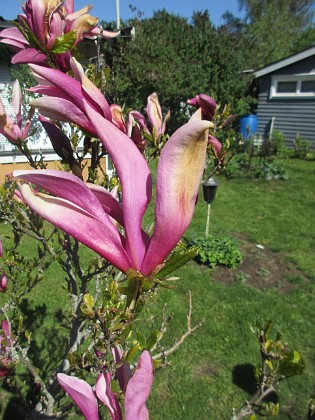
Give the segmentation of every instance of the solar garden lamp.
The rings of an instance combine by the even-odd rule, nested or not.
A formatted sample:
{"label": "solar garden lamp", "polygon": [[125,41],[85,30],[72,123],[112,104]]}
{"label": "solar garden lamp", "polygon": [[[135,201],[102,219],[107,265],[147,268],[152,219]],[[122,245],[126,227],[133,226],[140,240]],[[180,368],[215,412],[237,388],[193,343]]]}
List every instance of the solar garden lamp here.
{"label": "solar garden lamp", "polygon": [[205,235],[207,238],[209,231],[210,215],[211,207],[211,203],[214,201],[218,184],[214,178],[212,177],[211,177],[202,183],[204,200],[208,203],[208,208],[207,215],[206,228]]}

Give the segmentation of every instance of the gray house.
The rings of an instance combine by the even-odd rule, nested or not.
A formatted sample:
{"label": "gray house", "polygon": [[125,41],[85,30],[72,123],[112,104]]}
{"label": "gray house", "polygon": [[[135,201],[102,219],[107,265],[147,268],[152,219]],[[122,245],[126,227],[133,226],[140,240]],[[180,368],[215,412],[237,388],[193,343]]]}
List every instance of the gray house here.
{"label": "gray house", "polygon": [[301,52],[278,61],[256,71],[255,74],[255,82],[258,86],[258,102],[257,111],[258,123],[256,135],[267,138],[272,131],[276,130],[284,134],[286,146],[292,147],[296,138],[302,138],[311,142],[313,148],[315,148],[315,45]]}

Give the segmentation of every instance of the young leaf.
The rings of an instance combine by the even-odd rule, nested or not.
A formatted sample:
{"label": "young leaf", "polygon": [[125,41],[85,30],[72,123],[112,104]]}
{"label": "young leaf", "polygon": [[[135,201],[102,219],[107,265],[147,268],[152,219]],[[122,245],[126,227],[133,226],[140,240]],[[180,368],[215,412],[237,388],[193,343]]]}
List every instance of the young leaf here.
{"label": "young leaf", "polygon": [[187,248],[175,250],[173,254],[171,256],[166,262],[164,266],[159,272],[157,275],[158,277],[162,277],[166,276],[170,274],[175,270],[194,258],[198,255],[198,247],[192,247],[188,249],[185,249]]}
{"label": "young leaf", "polygon": [[93,308],[94,304],[94,300],[93,296],[89,294],[85,294],[83,297],[83,301],[85,305],[90,306],[88,307]]}
{"label": "young leaf", "polygon": [[64,53],[68,51],[71,51],[75,43],[77,34],[75,30],[73,30],[61,36],[57,37],[52,47],[51,52],[53,53],[60,54]]}

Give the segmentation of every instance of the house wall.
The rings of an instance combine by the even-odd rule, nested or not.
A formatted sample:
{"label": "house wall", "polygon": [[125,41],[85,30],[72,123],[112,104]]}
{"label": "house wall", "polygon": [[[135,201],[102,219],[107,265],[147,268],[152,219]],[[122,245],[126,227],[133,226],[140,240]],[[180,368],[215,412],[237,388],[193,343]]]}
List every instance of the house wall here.
{"label": "house wall", "polygon": [[[12,113],[12,108],[8,100],[7,93],[6,95],[6,90],[8,85],[11,80],[10,70],[8,65],[7,60],[2,60],[0,54],[0,97],[4,107],[7,113],[10,114]],[[7,148],[8,142],[5,137],[1,134],[0,135],[0,150],[4,150]],[[1,55],[1,50],[0,53]]]}
{"label": "house wall", "polygon": [[315,147],[315,97],[305,98],[269,98],[272,76],[279,75],[289,75],[315,73],[315,55],[299,62],[278,70],[265,76],[261,77],[260,81],[257,112],[258,118],[257,135],[267,138],[269,134],[271,125],[272,117],[274,117],[274,125],[273,129],[281,132],[284,136],[287,147],[293,147],[295,139],[298,137],[306,139],[311,142],[313,150]]}
{"label": "house wall", "polygon": [[[10,176],[14,170],[27,170],[32,169],[28,163],[22,158],[14,160],[10,159],[10,162],[0,163],[0,186],[5,182],[6,177]],[[62,166],[59,160],[46,160],[45,163],[47,163],[47,169],[61,170]],[[90,159],[84,159],[82,163],[84,167],[83,172],[83,179],[86,181],[88,178],[88,167],[90,164]],[[108,169],[110,166],[105,158],[102,158],[100,163],[104,171],[108,173],[111,172]],[[100,176],[102,176],[100,172],[99,172]]]}

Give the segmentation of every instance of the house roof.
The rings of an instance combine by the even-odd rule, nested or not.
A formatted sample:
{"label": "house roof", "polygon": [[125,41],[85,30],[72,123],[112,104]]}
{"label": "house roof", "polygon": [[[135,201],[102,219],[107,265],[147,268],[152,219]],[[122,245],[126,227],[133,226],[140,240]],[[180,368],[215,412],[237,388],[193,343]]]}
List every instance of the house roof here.
{"label": "house roof", "polygon": [[255,78],[258,78],[266,75],[282,68],[290,65],[300,61],[313,55],[315,55],[315,46],[313,46],[300,52],[275,62],[269,65],[257,70],[254,72]]}
{"label": "house roof", "polygon": [[5,20],[1,15],[0,18],[0,30],[4,28],[12,27],[16,26],[12,23],[12,21]]}

